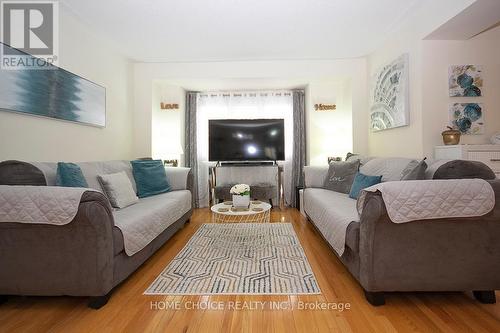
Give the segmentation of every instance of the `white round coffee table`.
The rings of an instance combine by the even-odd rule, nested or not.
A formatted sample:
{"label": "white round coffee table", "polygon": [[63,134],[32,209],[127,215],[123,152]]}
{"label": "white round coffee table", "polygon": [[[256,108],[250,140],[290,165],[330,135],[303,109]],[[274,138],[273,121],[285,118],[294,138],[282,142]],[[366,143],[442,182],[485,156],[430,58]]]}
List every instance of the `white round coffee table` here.
{"label": "white round coffee table", "polygon": [[212,221],[216,223],[261,223],[270,222],[270,211],[272,207],[269,203],[261,202],[258,204],[252,202],[249,209],[245,211],[237,210],[232,208],[231,204],[227,203],[220,203],[215,205],[211,207],[212,215]]}

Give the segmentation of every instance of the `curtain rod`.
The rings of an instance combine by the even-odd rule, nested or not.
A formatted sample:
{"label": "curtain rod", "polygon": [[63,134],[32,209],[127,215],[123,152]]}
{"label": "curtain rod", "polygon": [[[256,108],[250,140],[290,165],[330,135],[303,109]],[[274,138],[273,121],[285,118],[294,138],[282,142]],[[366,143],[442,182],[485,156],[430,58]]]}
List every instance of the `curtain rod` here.
{"label": "curtain rod", "polygon": [[240,97],[244,96],[251,97],[261,96],[274,95],[278,96],[281,95],[287,96],[293,94],[293,92],[298,92],[305,93],[305,90],[300,89],[296,89],[292,90],[262,90],[232,91],[212,91],[198,92],[199,95],[203,97],[208,97],[206,96],[215,97],[219,96],[224,97]]}
{"label": "curtain rod", "polygon": [[260,93],[264,92],[265,93],[288,92],[301,91],[305,91],[305,88],[299,88],[297,89],[254,89],[232,90],[214,90],[196,91],[199,93],[207,94],[214,93],[212,94],[229,93]]}

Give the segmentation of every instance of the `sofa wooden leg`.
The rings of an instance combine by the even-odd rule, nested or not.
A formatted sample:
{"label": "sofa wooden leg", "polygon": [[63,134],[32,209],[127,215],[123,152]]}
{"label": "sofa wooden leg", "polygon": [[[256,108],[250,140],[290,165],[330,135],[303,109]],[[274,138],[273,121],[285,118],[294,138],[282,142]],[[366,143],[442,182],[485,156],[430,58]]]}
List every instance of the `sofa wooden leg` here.
{"label": "sofa wooden leg", "polygon": [[495,291],[491,290],[486,290],[488,291],[473,291],[473,294],[476,299],[480,302],[484,304],[495,304],[496,302],[496,298]]}
{"label": "sofa wooden leg", "polygon": [[6,295],[0,295],[0,305],[6,303],[8,301],[9,297]]}
{"label": "sofa wooden leg", "polygon": [[91,297],[88,303],[88,307],[92,309],[98,310],[99,309],[105,305],[106,305],[110,298],[112,293],[112,291],[109,292],[109,293],[103,296],[101,296]]}
{"label": "sofa wooden leg", "polygon": [[372,292],[364,291],[366,300],[372,305],[375,306],[380,306],[385,304],[385,300],[384,293],[382,292]]}

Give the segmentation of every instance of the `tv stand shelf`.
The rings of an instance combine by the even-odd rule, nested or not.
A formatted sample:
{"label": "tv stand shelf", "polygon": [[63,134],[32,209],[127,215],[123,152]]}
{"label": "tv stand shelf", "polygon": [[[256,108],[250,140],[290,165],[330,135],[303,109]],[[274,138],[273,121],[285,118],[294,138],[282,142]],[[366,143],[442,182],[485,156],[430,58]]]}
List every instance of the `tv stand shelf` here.
{"label": "tv stand shelf", "polygon": [[219,167],[237,167],[256,166],[276,166],[278,165],[276,161],[232,161],[227,161],[223,162],[218,162],[217,165]]}
{"label": "tv stand shelf", "polygon": [[235,162],[238,164],[225,164],[214,166],[210,168],[209,188],[209,197],[212,205],[216,204],[215,191],[215,186],[239,184],[242,183],[252,186],[257,186],[265,184],[270,184],[276,188],[276,193],[272,201],[281,208],[283,208],[284,204],[282,180],[283,167],[273,162],[262,164],[250,162],[250,163]]}

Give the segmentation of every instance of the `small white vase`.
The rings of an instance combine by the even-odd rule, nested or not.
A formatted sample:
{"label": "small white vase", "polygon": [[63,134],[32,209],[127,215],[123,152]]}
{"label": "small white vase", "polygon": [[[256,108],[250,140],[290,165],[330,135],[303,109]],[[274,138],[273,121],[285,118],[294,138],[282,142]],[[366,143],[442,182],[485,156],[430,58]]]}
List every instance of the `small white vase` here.
{"label": "small white vase", "polygon": [[233,206],[239,208],[249,208],[250,202],[250,196],[248,195],[234,195],[233,193],[232,197],[233,201]]}

